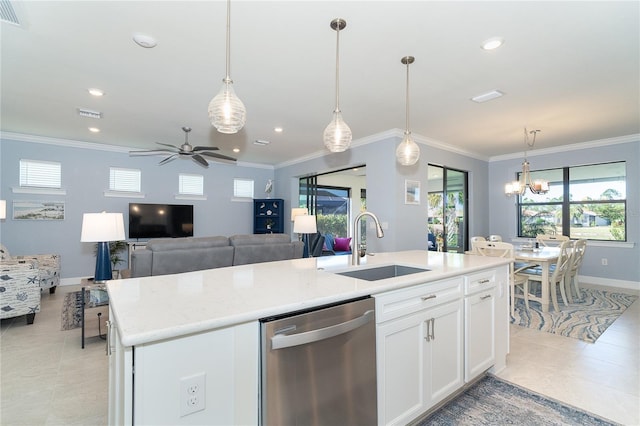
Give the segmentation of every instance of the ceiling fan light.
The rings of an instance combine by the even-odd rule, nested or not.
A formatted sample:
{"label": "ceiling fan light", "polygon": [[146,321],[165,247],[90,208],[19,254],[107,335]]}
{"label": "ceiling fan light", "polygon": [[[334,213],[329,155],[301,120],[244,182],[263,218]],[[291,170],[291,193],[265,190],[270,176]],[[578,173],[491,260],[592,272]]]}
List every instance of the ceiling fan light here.
{"label": "ceiling fan light", "polygon": [[420,155],[420,149],[418,145],[414,142],[410,132],[405,132],[404,137],[402,141],[398,146],[396,150],[396,158],[399,163],[404,166],[410,166],[416,164],[419,159]]}
{"label": "ceiling fan light", "polygon": [[225,78],[221,89],[217,95],[213,98],[209,105],[208,112],[209,118],[213,126],[220,132],[226,134],[234,134],[241,130],[244,126],[246,121],[246,110],[244,104],[237,96],[233,88],[233,82],[229,79]]}
{"label": "ceiling fan light", "polygon": [[325,146],[332,152],[343,152],[349,148],[352,138],[352,131],[343,119],[340,111],[334,111],[332,120],[324,130],[323,138]]}

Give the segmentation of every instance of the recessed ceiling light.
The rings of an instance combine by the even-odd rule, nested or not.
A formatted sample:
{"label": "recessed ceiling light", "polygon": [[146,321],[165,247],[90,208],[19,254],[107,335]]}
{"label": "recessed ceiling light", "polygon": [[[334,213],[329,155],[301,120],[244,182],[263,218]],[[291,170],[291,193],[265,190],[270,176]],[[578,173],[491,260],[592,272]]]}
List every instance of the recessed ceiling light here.
{"label": "recessed ceiling light", "polygon": [[233,148],[233,152],[235,153],[239,153],[240,151],[240,149],[238,148]]}
{"label": "recessed ceiling light", "polygon": [[283,132],[283,128],[281,127],[276,127],[275,126],[274,131],[278,133],[282,133]]}
{"label": "recessed ceiling light", "polygon": [[138,33],[133,35],[133,39],[135,43],[144,48],[152,48],[156,46],[157,42],[153,37],[143,34]]}
{"label": "recessed ceiling light", "polygon": [[497,90],[494,90],[471,98],[472,101],[478,103],[482,103],[500,97],[504,95],[503,93]]}
{"label": "recessed ceiling light", "polygon": [[95,127],[89,127],[88,130],[93,133],[99,133],[100,131],[100,129]]}
{"label": "recessed ceiling light", "polygon": [[484,41],[481,46],[483,50],[493,50],[499,47],[504,43],[504,39],[500,37],[493,37]]}
{"label": "recessed ceiling light", "polygon": [[103,90],[96,88],[89,88],[88,91],[91,95],[98,97],[104,96],[105,94]]}

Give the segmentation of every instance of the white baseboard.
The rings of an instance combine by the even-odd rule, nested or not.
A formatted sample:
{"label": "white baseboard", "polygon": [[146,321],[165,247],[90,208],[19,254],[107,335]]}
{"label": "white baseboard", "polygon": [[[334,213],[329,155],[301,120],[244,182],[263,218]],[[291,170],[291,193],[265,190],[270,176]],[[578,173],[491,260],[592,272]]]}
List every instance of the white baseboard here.
{"label": "white baseboard", "polygon": [[61,278],[60,281],[60,286],[64,286],[77,285],[81,284],[81,279],[87,278],[91,278],[89,277],[72,277],[70,278]]}
{"label": "white baseboard", "polygon": [[611,279],[607,278],[597,277],[578,275],[579,282],[581,283],[598,285],[610,287],[615,287],[615,288],[632,290],[636,291],[640,291],[640,282],[624,280]]}

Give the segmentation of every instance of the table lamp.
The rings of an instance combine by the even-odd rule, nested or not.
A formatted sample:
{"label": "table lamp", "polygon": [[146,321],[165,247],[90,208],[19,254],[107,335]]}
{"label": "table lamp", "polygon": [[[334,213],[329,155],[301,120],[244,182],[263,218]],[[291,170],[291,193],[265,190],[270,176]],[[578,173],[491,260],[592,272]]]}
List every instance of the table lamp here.
{"label": "table lamp", "polygon": [[125,239],[124,222],[122,213],[87,213],[83,214],[82,230],[81,235],[81,242],[94,242],[98,244],[97,248],[96,265],[94,278],[94,282],[99,283],[103,283],[112,279],[112,272],[109,247],[109,242],[114,241],[120,241]]}
{"label": "table lamp", "polygon": [[293,231],[303,235],[304,248],[303,255],[305,258],[309,257],[309,234],[314,234],[317,232],[316,217],[315,215],[299,215],[295,217]]}

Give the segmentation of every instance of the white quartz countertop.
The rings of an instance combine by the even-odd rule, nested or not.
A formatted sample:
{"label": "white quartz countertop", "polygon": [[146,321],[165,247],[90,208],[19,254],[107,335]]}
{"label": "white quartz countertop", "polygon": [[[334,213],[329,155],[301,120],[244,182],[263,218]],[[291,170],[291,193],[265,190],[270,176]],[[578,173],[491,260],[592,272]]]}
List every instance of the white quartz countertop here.
{"label": "white quartz countertop", "polygon": [[[110,281],[107,286],[111,308],[123,345],[133,346],[248,322],[275,315],[306,309],[428,282],[508,263],[509,259],[416,250],[368,255],[361,266],[349,267],[350,256],[331,256],[254,264],[177,274]],[[334,274],[347,269],[374,267],[395,264],[430,269],[430,271],[375,281],[367,281]]]}

